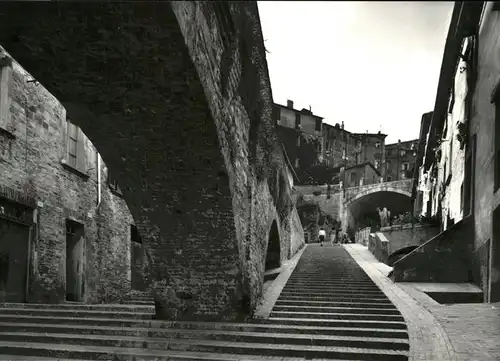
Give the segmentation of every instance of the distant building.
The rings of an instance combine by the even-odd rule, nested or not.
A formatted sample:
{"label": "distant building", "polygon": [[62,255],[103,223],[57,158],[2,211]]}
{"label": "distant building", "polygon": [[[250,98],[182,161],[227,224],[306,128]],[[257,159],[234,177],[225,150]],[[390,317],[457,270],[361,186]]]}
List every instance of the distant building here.
{"label": "distant building", "polygon": [[322,153],[322,117],[315,115],[308,109],[297,110],[293,108],[293,101],[288,100],[287,105],[274,104],[273,111],[273,118],[278,126],[278,133],[284,145],[289,158],[295,170],[306,168],[320,164],[323,160]]}
{"label": "distant building", "polygon": [[385,171],[384,165],[385,161],[385,139],[387,135],[380,132],[376,133],[370,133],[354,133],[353,135],[358,137],[361,141],[361,151],[360,160],[357,164],[366,162],[370,162],[379,173],[384,177]]}
{"label": "distant building", "polygon": [[419,139],[401,142],[399,139],[397,143],[385,145],[385,181],[393,181],[413,178],[418,149]]}
{"label": "distant building", "polygon": [[[273,117],[276,122],[279,134],[284,145],[289,158],[299,179],[299,184],[315,184],[338,183],[340,179],[340,169],[364,164],[369,162],[383,177],[385,156],[384,152],[386,135],[381,133],[354,134],[344,129],[344,123],[333,126],[323,122],[323,118],[313,114],[311,110],[304,109],[300,110],[294,109],[293,101],[287,100],[287,106],[275,104],[273,110]],[[371,177],[365,177],[365,182],[370,182]]]}
{"label": "distant building", "polygon": [[374,166],[371,162],[366,162],[359,164],[344,168],[344,174],[340,176],[345,188],[354,187],[371,184],[378,183],[382,178],[381,174]]}

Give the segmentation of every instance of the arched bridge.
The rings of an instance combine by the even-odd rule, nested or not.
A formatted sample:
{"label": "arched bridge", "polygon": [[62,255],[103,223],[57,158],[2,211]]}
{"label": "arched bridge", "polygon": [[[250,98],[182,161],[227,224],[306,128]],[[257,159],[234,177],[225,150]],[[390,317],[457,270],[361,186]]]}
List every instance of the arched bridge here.
{"label": "arched bridge", "polygon": [[367,227],[375,226],[379,224],[380,220],[378,215],[377,208],[386,208],[390,211],[392,216],[411,211],[411,196],[413,184],[413,179],[402,180],[366,185],[357,187],[353,187],[345,189],[342,199],[343,199],[341,207],[342,211],[340,213],[344,229],[348,226],[352,228]]}
{"label": "arched bridge", "polygon": [[346,188],[344,195],[344,205],[348,205],[365,196],[378,192],[386,192],[397,193],[411,198],[412,189],[413,185],[413,179],[406,179],[402,180],[388,182],[378,183],[366,185],[355,187]]}

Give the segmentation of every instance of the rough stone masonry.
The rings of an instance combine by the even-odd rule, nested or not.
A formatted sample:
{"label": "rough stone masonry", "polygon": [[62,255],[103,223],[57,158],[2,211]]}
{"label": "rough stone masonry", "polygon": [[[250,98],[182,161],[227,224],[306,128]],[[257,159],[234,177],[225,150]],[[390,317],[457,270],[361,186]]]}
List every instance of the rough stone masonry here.
{"label": "rough stone masonry", "polygon": [[303,241],[303,236],[291,233],[301,231],[292,199],[290,177],[271,117],[273,103],[257,6],[256,2],[185,2],[93,3],[3,3],[0,7],[0,43],[21,65],[62,102],[72,120],[81,127],[95,145],[112,172],[118,176],[125,199],[139,228],[150,257],[150,275],[153,282],[165,280],[184,309],[180,319],[232,316],[237,312],[250,313],[260,298],[269,230],[274,221],[280,232],[280,257],[287,260]]}

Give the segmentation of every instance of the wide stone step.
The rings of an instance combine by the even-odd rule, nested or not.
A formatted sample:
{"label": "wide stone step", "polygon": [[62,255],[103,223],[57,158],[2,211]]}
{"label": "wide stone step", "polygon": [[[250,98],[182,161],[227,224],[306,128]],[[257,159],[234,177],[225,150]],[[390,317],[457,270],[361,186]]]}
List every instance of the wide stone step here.
{"label": "wide stone step", "polygon": [[0,315],[9,315],[40,316],[63,317],[77,317],[84,318],[88,317],[95,318],[139,319],[152,319],[152,312],[128,312],[124,311],[116,312],[118,311],[95,310],[72,309],[36,308],[0,308]]}
{"label": "wide stone step", "polygon": [[373,285],[373,281],[369,278],[357,279],[344,279],[322,278],[311,278],[307,277],[301,278],[293,277],[293,276],[288,279],[289,282],[316,284],[343,285],[341,284],[350,285],[360,286],[365,285]]}
{"label": "wide stone step", "polygon": [[148,337],[168,337],[180,333],[187,335],[207,334],[222,333],[222,334],[239,333],[265,333],[286,335],[287,337],[291,334],[298,335],[307,335],[308,338],[312,335],[318,335],[327,337],[344,336],[371,337],[389,339],[407,339],[407,333],[405,330],[369,329],[346,328],[336,327],[319,327],[307,326],[299,327],[291,325],[262,324],[212,323],[176,323],[175,325],[165,324],[157,324],[156,327],[124,327],[81,325],[69,325],[47,324],[25,323],[12,323],[0,322],[0,329],[3,332],[26,332],[79,334],[127,336]]}
{"label": "wide stone step", "polygon": [[[157,360],[170,360],[187,355],[189,360],[196,356],[201,359],[209,353],[243,355],[245,360],[250,360],[247,356],[284,357],[322,358],[347,360],[366,360],[407,361],[408,352],[401,350],[381,350],[366,348],[355,348],[306,345],[288,345],[280,348],[275,344],[252,343],[190,340],[176,340],[170,343],[162,341],[158,343],[148,343],[147,346],[152,348],[144,348],[144,344],[133,348],[85,345],[57,344],[30,342],[26,340],[22,342],[14,342],[4,341],[0,342],[0,354],[19,354],[31,356],[100,359],[105,358],[111,360],[113,355],[135,357],[135,360]],[[234,360],[242,359],[232,356]],[[223,358],[212,358],[223,360]]]}
{"label": "wide stone step", "polygon": [[385,294],[380,290],[367,290],[345,289],[335,289],[321,288],[323,289],[305,287],[301,288],[291,287],[287,285],[283,288],[283,292],[296,293],[302,293],[323,294],[327,295],[334,294],[357,295],[370,295],[374,296],[383,295]]}
{"label": "wide stone step", "polygon": [[355,308],[374,307],[386,309],[397,309],[388,299],[384,302],[385,301],[377,301],[365,300],[357,302],[345,301],[328,301],[300,300],[301,299],[294,300],[290,300],[278,298],[275,305],[291,305],[302,306],[307,307],[307,305],[316,306],[327,306],[331,307],[344,306],[349,305],[347,306]]}
{"label": "wide stone step", "polygon": [[396,309],[372,308],[349,307],[348,304],[344,307],[314,306],[305,304],[301,306],[291,305],[282,305],[278,304],[273,307],[272,311],[296,312],[300,312],[307,311],[311,313],[315,312],[322,313],[326,312],[341,313],[373,314],[400,315],[400,312]]}
{"label": "wide stone step", "polygon": [[140,324],[147,325],[149,320],[143,319],[136,319],[130,318],[126,319],[112,318],[84,317],[61,317],[34,315],[1,314],[0,315],[0,322],[23,322],[43,324],[63,324],[74,325],[76,324],[101,326],[111,326],[128,327]]}
{"label": "wide stone step", "polygon": [[397,350],[410,350],[407,340],[397,339],[372,337],[340,336],[275,333],[241,332],[232,332],[212,330],[187,330],[171,329],[145,336],[108,335],[102,338],[102,335],[86,334],[51,333],[45,332],[0,332],[0,340],[19,342],[26,341],[31,342],[54,343],[85,344],[96,346],[138,347],[146,345],[157,345],[162,349],[166,349],[168,345],[162,345],[162,343],[179,343],[185,342],[192,343],[196,341],[220,341],[233,342],[290,345],[306,345],[336,347],[365,348]]}
{"label": "wide stone step", "polygon": [[278,299],[287,299],[294,300],[298,299],[305,300],[320,300],[343,301],[349,301],[353,302],[358,301],[367,301],[369,300],[374,302],[379,301],[384,301],[388,300],[386,296],[382,295],[378,297],[373,297],[365,295],[326,295],[310,293],[295,293],[283,291],[280,295]]}
{"label": "wide stone step", "polygon": [[297,288],[323,289],[335,289],[358,290],[381,290],[375,285],[361,285],[355,286],[351,285],[331,284],[317,284],[303,283],[291,282],[287,282],[286,286]]}
{"label": "wide stone step", "polygon": [[155,313],[154,306],[148,305],[146,306],[138,305],[110,304],[85,304],[73,303],[51,304],[20,303],[0,303],[0,309],[19,309],[64,310],[91,311],[121,312]]}
{"label": "wide stone step", "polygon": [[286,317],[293,318],[306,318],[336,320],[362,320],[385,321],[404,321],[404,318],[400,315],[376,314],[345,313],[305,312],[280,311],[276,311],[273,309],[270,315],[271,317],[286,318]]}
{"label": "wide stone step", "polygon": [[393,321],[363,320],[335,319],[313,318],[298,318],[284,317],[268,317],[270,318],[259,320],[262,323],[277,323],[290,325],[311,326],[343,327],[362,328],[399,329],[407,329],[405,322]]}

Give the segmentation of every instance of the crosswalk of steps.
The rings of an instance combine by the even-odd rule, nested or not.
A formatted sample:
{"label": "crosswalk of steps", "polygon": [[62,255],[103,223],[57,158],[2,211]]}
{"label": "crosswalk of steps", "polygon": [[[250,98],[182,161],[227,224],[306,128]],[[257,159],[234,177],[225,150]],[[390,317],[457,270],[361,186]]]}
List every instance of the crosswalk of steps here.
{"label": "crosswalk of steps", "polygon": [[398,311],[364,273],[341,246],[320,247],[313,245],[307,248],[268,318],[247,323],[197,322],[164,322],[152,320],[154,308],[146,295],[133,296],[125,305],[92,305],[64,304],[60,305],[4,304],[0,306],[0,360],[109,360],[113,361],[168,360],[293,360],[316,359],[343,360],[407,360],[408,337],[404,321]]}

